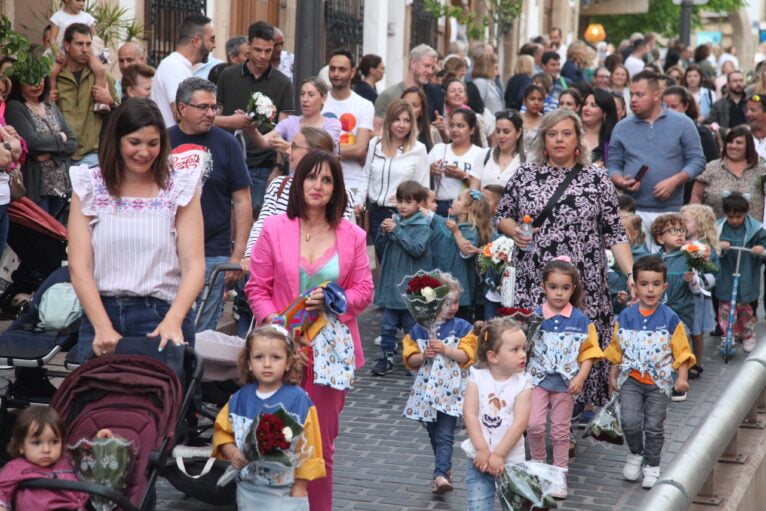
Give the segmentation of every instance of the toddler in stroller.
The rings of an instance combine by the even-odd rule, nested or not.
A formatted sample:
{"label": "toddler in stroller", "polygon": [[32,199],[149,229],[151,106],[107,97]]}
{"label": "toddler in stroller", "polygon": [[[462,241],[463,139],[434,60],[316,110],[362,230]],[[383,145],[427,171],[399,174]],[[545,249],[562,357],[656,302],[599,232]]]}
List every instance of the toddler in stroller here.
{"label": "toddler in stroller", "polygon": [[73,445],[83,438],[92,438],[101,430],[107,429],[132,444],[135,454],[124,491],[120,493],[103,485],[72,480],[43,478],[26,480],[19,484],[19,488],[50,489],[84,492],[103,497],[114,502],[125,511],[152,509],[155,500],[154,485],[182,427],[181,423],[203,372],[201,361],[193,350],[187,349],[185,357],[185,374],[189,375],[185,395],[180,381],[172,369],[162,362],[141,355],[111,355],[92,360],[82,365],[64,380],[51,401],[51,406],[63,419],[67,426],[66,444]]}

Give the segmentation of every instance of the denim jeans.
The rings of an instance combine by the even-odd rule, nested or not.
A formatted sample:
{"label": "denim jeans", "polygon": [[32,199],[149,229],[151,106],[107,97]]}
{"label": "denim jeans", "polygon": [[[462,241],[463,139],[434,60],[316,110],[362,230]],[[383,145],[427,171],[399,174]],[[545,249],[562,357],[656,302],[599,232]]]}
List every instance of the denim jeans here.
{"label": "denim jeans", "polygon": [[[248,171],[251,181],[251,185],[250,189],[251,193],[252,207],[254,211],[260,211],[261,206],[263,205],[265,192],[268,182],[268,178],[274,167],[248,167]],[[254,214],[254,219],[258,216]]]}
{"label": "denim jeans", "polygon": [[645,464],[651,466],[659,466],[661,453],[664,441],[664,426],[669,398],[660,388],[653,384],[643,384],[629,376],[623,384],[620,393],[620,402],[623,431],[631,453],[644,456]]}
{"label": "denim jeans", "polygon": [[79,161],[72,162],[73,164],[86,165],[90,167],[96,166],[99,164],[98,155],[97,151],[85,154]]}
{"label": "denim jeans", "polygon": [[487,299],[484,304],[484,308],[483,312],[484,320],[487,321],[495,317],[497,310],[501,305],[499,302],[494,302]]}
{"label": "denim jeans", "polygon": [[454,438],[454,433],[457,423],[457,417],[446,414],[438,411],[435,422],[426,422],[425,426],[430,438],[431,445],[435,456],[435,467],[433,477],[442,476],[447,478],[452,465],[452,458]]}
{"label": "denim jeans", "polygon": [[453,200],[436,200],[437,208],[436,213],[446,218],[449,214],[449,210],[451,207]]}
{"label": "denim jeans", "polygon": [[384,308],[381,320],[381,348],[384,354],[391,354],[395,351],[397,343],[397,331],[400,327],[407,335],[415,324],[414,320],[409,312],[405,309],[394,309]]}
{"label": "denim jeans", "polygon": [[[170,303],[151,297],[114,297],[102,296],[101,300],[114,329],[124,337],[144,337],[155,329],[159,323],[163,320],[170,308]],[[94,328],[87,315],[83,315],[80,326],[78,344],[79,359],[81,363],[91,358],[93,351],[92,346],[95,335]],[[185,342],[193,346],[194,338],[192,311],[189,311],[181,326]],[[143,348],[135,351],[139,351],[145,355]],[[150,340],[146,339],[148,345]]]}
{"label": "denim jeans", "polygon": [[[209,295],[201,314],[199,322],[195,326],[195,331],[199,332],[207,330],[215,330],[222,314],[224,301],[224,291],[225,273],[219,272],[216,278],[216,281],[212,283]],[[205,282],[208,283],[213,268],[217,265],[226,263],[230,260],[228,256],[214,256],[205,258]],[[201,294],[195,302],[195,317],[201,305]]]}
{"label": "denim jeans", "polygon": [[466,477],[467,495],[468,505],[467,507],[468,511],[492,511],[494,507],[495,493],[495,478],[491,474],[480,471],[473,466],[473,460],[468,458],[467,462]]}

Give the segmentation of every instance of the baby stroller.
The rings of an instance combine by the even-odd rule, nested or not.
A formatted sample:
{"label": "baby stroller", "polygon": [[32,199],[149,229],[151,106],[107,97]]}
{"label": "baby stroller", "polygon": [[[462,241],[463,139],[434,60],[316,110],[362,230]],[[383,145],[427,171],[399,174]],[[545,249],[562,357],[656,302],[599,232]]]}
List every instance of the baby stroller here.
{"label": "baby stroller", "polygon": [[61,267],[62,261],[66,260],[67,229],[28,198],[23,198],[11,203],[8,209],[10,224],[8,239],[8,246],[17,254],[21,264],[12,274],[12,283],[0,297],[0,309],[6,317],[13,317],[19,312],[19,308],[13,301],[18,294],[32,294],[52,272]]}
{"label": "baby stroller", "polygon": [[[142,355],[110,355],[86,362],[68,376],[57,391],[51,403],[68,426],[67,444],[73,444],[83,438],[92,438],[99,429],[110,428],[115,435],[131,440],[136,452],[124,495],[98,484],[57,479],[30,479],[21,483],[21,488],[42,488],[81,491],[109,499],[125,511],[138,511],[153,508],[155,500],[154,485],[181,430],[181,423],[202,376],[202,360],[190,347],[184,352],[184,367],[187,377],[185,395],[180,380],[166,364]],[[140,342],[153,342],[141,338]]]}

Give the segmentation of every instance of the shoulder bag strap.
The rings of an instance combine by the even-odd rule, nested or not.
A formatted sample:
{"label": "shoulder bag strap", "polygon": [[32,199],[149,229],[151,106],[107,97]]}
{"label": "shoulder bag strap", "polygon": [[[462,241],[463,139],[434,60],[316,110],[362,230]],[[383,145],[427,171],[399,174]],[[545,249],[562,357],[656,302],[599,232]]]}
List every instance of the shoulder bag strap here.
{"label": "shoulder bag strap", "polygon": [[541,213],[533,220],[532,225],[535,228],[539,228],[551,213],[554,207],[557,203],[570,184],[582,168],[582,164],[577,164],[568,173],[549,199]]}
{"label": "shoulder bag strap", "polygon": [[289,176],[285,176],[280,185],[277,191],[276,199],[282,198],[281,197],[283,192],[287,184],[291,179],[291,177]]}

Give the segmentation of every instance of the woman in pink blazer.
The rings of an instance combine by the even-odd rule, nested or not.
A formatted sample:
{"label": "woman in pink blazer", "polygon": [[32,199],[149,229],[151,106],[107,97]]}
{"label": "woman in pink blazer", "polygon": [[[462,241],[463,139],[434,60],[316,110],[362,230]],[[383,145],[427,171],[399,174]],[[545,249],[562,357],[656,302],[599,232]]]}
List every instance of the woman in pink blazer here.
{"label": "woman in pink blazer", "polygon": [[[264,223],[261,234],[252,251],[250,266],[251,277],[245,288],[249,304],[258,323],[268,323],[301,293],[327,280],[335,281],[345,290],[348,304],[347,312],[339,319],[348,326],[354,340],[356,368],[362,367],[364,360],[357,319],[373,299],[373,285],[366,244],[366,232],[342,218],[347,201],[341,165],[334,155],[321,151],[312,151],[301,160],[294,175],[286,214],[270,217]],[[339,417],[345,402],[346,392],[315,385],[304,376],[302,385],[317,408],[327,477],[309,483],[308,490],[311,511],[330,511],[332,507],[332,476],[334,442],[339,430]],[[319,310],[323,303],[323,291],[316,288],[307,301],[307,310]]]}

